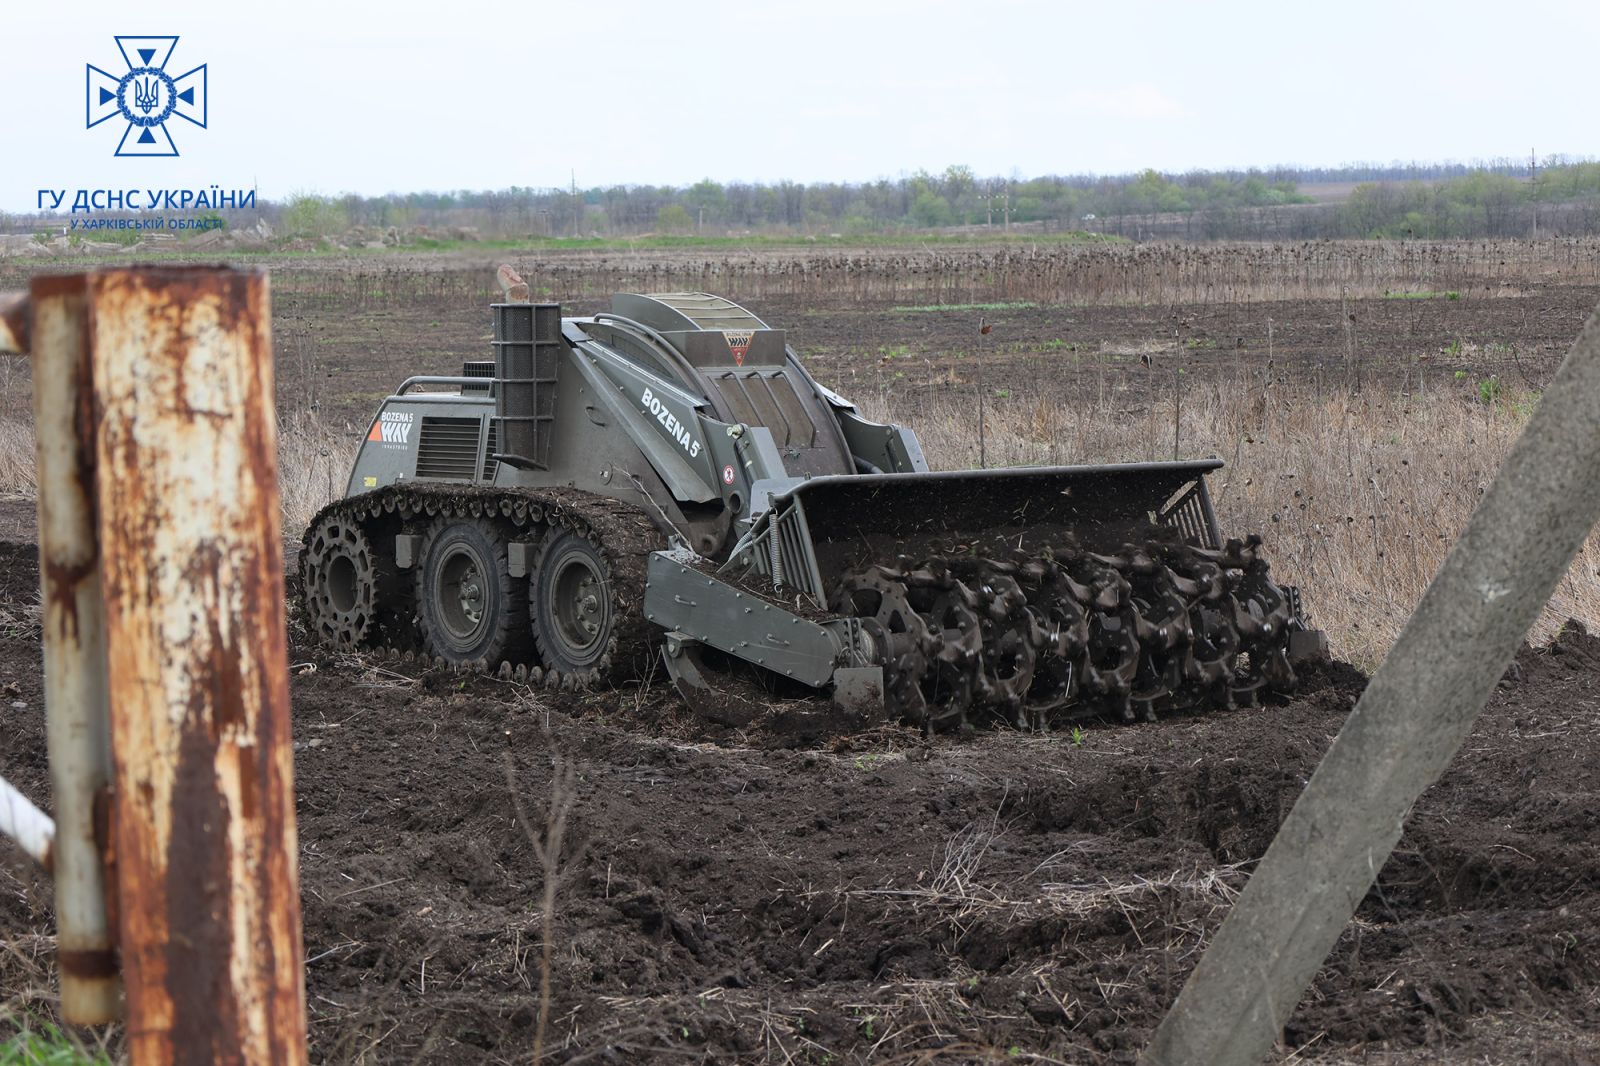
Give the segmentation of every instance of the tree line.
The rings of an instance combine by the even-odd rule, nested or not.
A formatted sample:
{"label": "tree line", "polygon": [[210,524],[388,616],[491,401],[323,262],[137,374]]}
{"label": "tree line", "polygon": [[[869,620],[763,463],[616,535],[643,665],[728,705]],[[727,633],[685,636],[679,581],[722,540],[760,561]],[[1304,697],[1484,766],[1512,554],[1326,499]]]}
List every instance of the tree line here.
{"label": "tree line", "polygon": [[[1551,157],[1542,162],[1494,160],[1478,164],[1396,164],[1163,174],[1153,170],[1118,176],[979,177],[966,165],[863,183],[825,182],[723,183],[708,178],[689,186],[623,185],[560,189],[530,187],[338,197],[299,195],[273,207],[282,229],[292,235],[330,236],[350,227],[471,227],[486,238],[805,234],[872,235],[972,227],[1116,233],[1136,239],[1167,237],[1206,239],[1513,236],[1529,232],[1540,205],[1548,205],[1546,232],[1600,232],[1600,218],[1590,218],[1600,201],[1600,163]],[[1315,205],[1301,186],[1339,180],[1356,186],[1343,202]]]}
{"label": "tree line", "polygon": [[1536,236],[1542,216],[1546,235],[1590,235],[1600,232],[1600,163],[1580,162],[1542,168],[1523,178],[1486,170],[1435,183],[1371,183],[1359,185],[1333,218],[1334,237],[1448,238]]}
{"label": "tree line", "polygon": [[620,185],[573,190],[515,187],[499,190],[406,193],[375,197],[295,196],[281,206],[289,229],[316,232],[339,226],[445,226],[470,220],[495,235],[602,236],[650,233],[719,235],[768,232],[832,232],[855,235],[961,226],[1045,223],[1062,230],[1083,229],[1100,217],[1139,213],[1250,207],[1304,202],[1290,178],[1254,170],[1230,176],[1201,172],[1169,177],[1150,170],[1137,175],[1097,178],[1051,176],[1029,179],[979,177],[967,166],[951,166],[938,173],[920,172],[904,177],[865,183],[721,183],[708,178],[689,186]]}
{"label": "tree line", "polygon": [[[1600,234],[1600,162],[1551,155],[1542,161],[1498,159],[1474,163],[1356,164],[1340,168],[1277,168],[1104,176],[982,177],[962,164],[871,182],[719,182],[708,178],[687,186],[643,185],[410,192],[378,196],[297,194],[245,216],[223,211],[229,227],[248,226],[264,214],[283,237],[336,238],[356,228],[403,234],[496,239],[668,236],[861,236],[948,232],[1092,232],[1145,240],[1503,237]],[[1306,188],[1333,183],[1353,186],[1339,197],[1315,203]],[[48,228],[54,220],[46,215],[14,222]]]}

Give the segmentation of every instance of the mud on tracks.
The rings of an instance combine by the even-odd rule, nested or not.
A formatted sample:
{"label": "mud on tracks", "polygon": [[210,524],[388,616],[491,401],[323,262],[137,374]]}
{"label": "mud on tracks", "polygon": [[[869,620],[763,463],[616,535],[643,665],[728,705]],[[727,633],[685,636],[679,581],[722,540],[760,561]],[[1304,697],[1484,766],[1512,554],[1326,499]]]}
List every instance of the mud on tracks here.
{"label": "mud on tracks", "polygon": [[[555,915],[551,1061],[996,1061],[1036,1054],[1071,1062],[1130,1062],[1171,1000],[1359,693],[1360,676],[1335,668],[1290,705],[1037,738],[1004,731],[925,744],[910,730],[882,730],[796,748],[754,746],[736,732],[700,733],[662,685],[577,695],[324,653],[294,648],[298,799],[313,1047],[318,1058],[500,1063],[529,1055],[538,1003],[541,872],[518,823],[507,774],[536,821],[548,800],[555,760],[572,766],[578,782]],[[1449,772],[1418,804],[1403,840],[1284,1034],[1311,1059],[1402,1061],[1594,1060],[1600,869],[1593,837],[1600,642],[1574,629],[1546,651],[1525,651]],[[0,758],[7,774],[33,795],[47,795],[36,631],[0,629]],[[38,946],[50,923],[44,884],[9,851],[0,865],[0,925],[11,943]],[[31,549],[0,548],[0,607],[13,612],[34,595]],[[0,952],[0,1001],[38,987],[40,971]]]}

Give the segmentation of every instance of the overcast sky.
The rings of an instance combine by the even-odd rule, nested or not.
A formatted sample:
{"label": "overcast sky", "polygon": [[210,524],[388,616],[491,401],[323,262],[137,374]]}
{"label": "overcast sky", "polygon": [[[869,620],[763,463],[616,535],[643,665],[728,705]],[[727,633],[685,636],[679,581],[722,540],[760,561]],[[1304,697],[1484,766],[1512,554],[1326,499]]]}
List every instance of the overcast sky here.
{"label": "overcast sky", "polygon": [[[1598,151],[1593,49],[1600,38],[1600,4],[1353,1],[1331,3],[1122,0],[1076,3],[809,0],[791,5],[753,0],[545,3],[511,0],[194,2],[59,0],[4,5],[0,70],[0,209],[31,210],[37,188],[258,187],[261,195],[565,185],[575,170],[579,185],[717,180],[869,180],[962,163],[984,176],[1409,160],[1431,161]],[[85,63],[125,74],[114,34],[180,35],[168,73],[208,64],[209,128],[169,120],[179,159],[112,158],[126,122],[85,129]]]}

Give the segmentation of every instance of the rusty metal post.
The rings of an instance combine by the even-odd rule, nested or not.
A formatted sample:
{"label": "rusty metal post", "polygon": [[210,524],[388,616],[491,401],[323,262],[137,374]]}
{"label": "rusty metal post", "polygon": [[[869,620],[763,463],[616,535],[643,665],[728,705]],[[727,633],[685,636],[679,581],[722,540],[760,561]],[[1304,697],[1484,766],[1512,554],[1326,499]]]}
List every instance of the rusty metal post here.
{"label": "rusty metal post", "polygon": [[88,277],[92,371],[98,420],[96,475],[115,771],[114,837],[122,962],[129,1012],[128,1045],[133,1066],[188,1062],[302,1063],[306,1060],[303,958],[297,871],[268,284],[263,274],[216,268],[143,268],[97,272]]}
{"label": "rusty metal post", "polygon": [[106,650],[94,508],[94,427],[85,278],[77,276],[39,278],[33,283],[30,327],[34,350],[33,399],[35,420],[45,704],[52,791],[58,830],[55,889],[62,1016],[73,1024],[102,1024],[120,1017],[121,994],[107,892],[105,802],[111,779],[111,742],[105,678]]}

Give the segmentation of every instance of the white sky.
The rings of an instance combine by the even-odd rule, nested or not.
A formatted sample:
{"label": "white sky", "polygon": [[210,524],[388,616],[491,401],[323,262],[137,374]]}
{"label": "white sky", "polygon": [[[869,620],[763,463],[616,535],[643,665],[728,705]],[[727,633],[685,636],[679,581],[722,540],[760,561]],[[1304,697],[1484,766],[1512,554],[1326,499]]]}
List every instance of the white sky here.
{"label": "white sky", "polygon": [[[0,210],[32,210],[37,188],[259,187],[261,196],[549,185],[635,183],[687,184],[696,180],[869,180],[964,162],[982,176],[1404,160],[1431,161],[1598,151],[1593,49],[1600,40],[1600,4],[1413,0],[1240,3],[1211,0],[1069,3],[813,0],[795,4],[678,0],[554,4],[513,0],[192,2],[57,0],[0,7]],[[210,128],[169,121],[180,159],[113,159],[121,121],[84,130],[85,63],[124,71],[112,37],[133,32],[180,35],[169,73],[209,63]]]}

